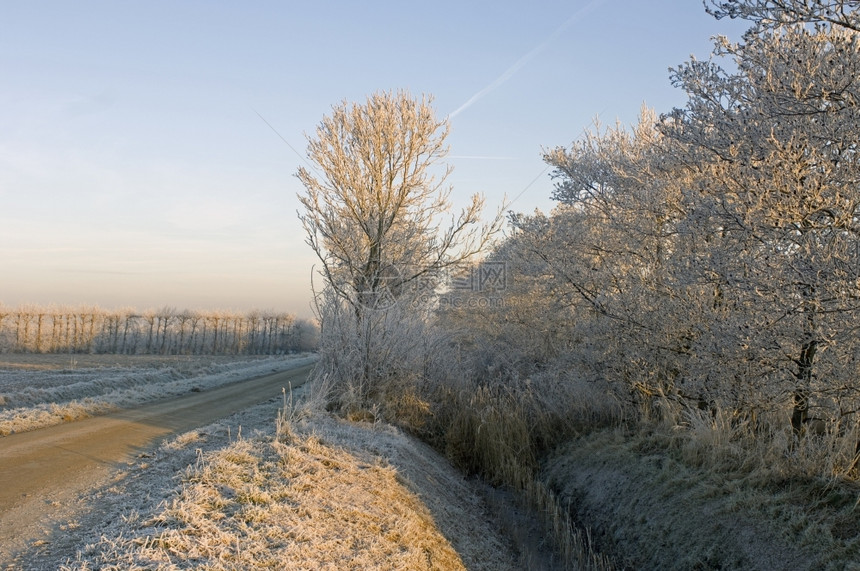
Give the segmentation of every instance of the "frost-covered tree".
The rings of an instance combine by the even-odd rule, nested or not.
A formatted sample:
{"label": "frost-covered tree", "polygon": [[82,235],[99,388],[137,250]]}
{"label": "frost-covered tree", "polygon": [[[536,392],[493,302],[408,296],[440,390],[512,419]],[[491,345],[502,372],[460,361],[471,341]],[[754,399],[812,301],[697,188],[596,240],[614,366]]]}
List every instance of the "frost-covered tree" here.
{"label": "frost-covered tree", "polygon": [[608,386],[615,399],[602,399],[645,407],[663,395],[695,408],[703,394],[685,385],[685,369],[692,358],[691,340],[702,321],[706,286],[689,281],[685,266],[686,255],[695,242],[694,227],[687,222],[686,190],[697,172],[674,159],[676,142],[665,139],[656,127],[657,115],[645,108],[638,124],[631,130],[618,126],[604,130],[600,125],[570,146],[546,151],[545,159],[553,168],[556,187],[553,197],[561,203],[549,214],[511,214],[511,234],[488,256],[488,261],[506,261],[510,278],[499,302],[461,297],[444,315],[467,331],[460,346],[472,349],[476,375],[493,384],[516,383],[516,379],[541,379],[552,384],[565,377],[572,383],[588,383],[589,392]]}
{"label": "frost-covered tree", "polygon": [[[702,223],[702,238],[713,244],[708,258],[698,268],[711,274],[720,291],[720,303],[732,308],[730,327],[723,328],[724,342],[715,342],[721,351],[735,346],[734,359],[748,363],[747,379],[776,401],[791,395],[793,428],[799,432],[810,415],[810,406],[820,406],[818,414],[834,420],[856,411],[858,350],[854,328],[860,309],[857,286],[860,275],[860,163],[857,156],[857,134],[860,123],[860,35],[848,23],[857,20],[857,11],[846,11],[848,2],[816,12],[812,8],[826,3],[804,2],[809,10],[802,12],[798,2],[730,2],[739,15],[749,15],[767,5],[772,25],[752,29],[738,45],[720,38],[714,54],[733,58],[738,72],[727,73],[711,62],[691,61],[675,70],[672,79],[690,95],[686,109],[675,110],[663,120],[663,132],[686,148],[685,160],[699,164],[706,174],[699,183],[695,214]],[[787,18],[772,10],[791,11],[798,23],[782,24]]]}
{"label": "frost-covered tree", "polygon": [[[504,356],[545,359],[590,378],[608,380],[617,398],[639,405],[655,403],[725,412],[752,422],[763,413],[790,411],[791,427],[800,433],[813,416],[836,422],[843,431],[860,405],[857,377],[860,354],[855,328],[860,313],[860,194],[856,134],[860,125],[860,40],[851,26],[807,16],[798,23],[773,22],[752,28],[737,45],[719,38],[711,61],[692,60],[674,70],[671,79],[688,94],[688,106],[658,118],[647,114],[631,132],[621,128],[594,131],[569,147],[550,150],[546,156],[557,182],[554,196],[562,205],[549,215],[513,215],[514,233],[495,253],[512,261],[519,282],[506,293],[508,305],[495,321],[526,340],[516,346],[497,333],[494,338],[509,347]],[[729,58],[735,71],[728,72],[717,63]],[[856,14],[844,10],[840,17],[849,23]]]}
{"label": "frost-covered tree", "polygon": [[[396,335],[390,327],[398,323],[414,334],[416,329],[405,324],[426,314],[426,294],[436,289],[439,270],[461,263],[479,252],[499,226],[500,216],[486,224],[481,221],[484,199],[477,194],[458,214],[452,214],[451,189],[446,182],[450,169],[441,163],[447,153],[448,121],[436,119],[429,96],[416,99],[404,91],[374,93],[362,104],[342,102],[319,125],[314,136],[308,136],[308,157],[313,169],[300,168],[297,175],[307,191],[299,197],[305,211],[299,213],[310,245],[320,261],[324,286],[319,299],[323,361],[319,370],[328,369],[329,376],[349,384],[348,391],[361,401],[368,397],[390,373],[395,362],[390,350]],[[397,346],[416,347],[416,343],[401,343]]]}
{"label": "frost-covered tree", "polygon": [[604,130],[597,129],[569,147],[553,149],[545,155],[557,182],[554,197],[562,205],[534,230],[536,218],[514,219],[521,231],[537,235],[531,241],[532,257],[544,261],[557,293],[575,313],[570,332],[578,367],[589,377],[605,379],[615,383],[618,398],[637,405],[648,405],[657,397],[679,400],[686,406],[698,406],[705,393],[691,382],[687,370],[696,356],[692,345],[706,317],[707,286],[689,277],[689,258],[696,249],[696,227],[689,223],[689,187],[698,174],[697,169],[675,159],[678,144],[659,133],[656,114],[646,109],[631,132],[619,126]]}
{"label": "frost-covered tree", "polygon": [[407,289],[417,287],[438,270],[468,259],[483,248],[494,226],[479,224],[484,199],[476,193],[468,206],[446,224],[444,219],[451,213],[450,188],[445,181],[451,169],[441,164],[448,150],[445,142],[448,132],[447,121],[436,119],[430,97],[414,98],[404,91],[375,93],[363,104],[343,103],[333,107],[331,115],[325,117],[309,140],[308,156],[315,170],[300,168],[297,174],[307,192],[299,197],[304,209],[300,216],[310,245],[321,262],[326,286],[330,287],[360,315],[365,310],[389,305]]}
{"label": "frost-covered tree", "polygon": [[763,26],[778,26],[788,24],[825,24],[829,26],[843,27],[860,32],[860,15],[857,10],[860,6],[860,2],[849,0],[706,0],[705,5],[708,12],[718,18],[728,17],[733,18],[741,18],[753,21]]}

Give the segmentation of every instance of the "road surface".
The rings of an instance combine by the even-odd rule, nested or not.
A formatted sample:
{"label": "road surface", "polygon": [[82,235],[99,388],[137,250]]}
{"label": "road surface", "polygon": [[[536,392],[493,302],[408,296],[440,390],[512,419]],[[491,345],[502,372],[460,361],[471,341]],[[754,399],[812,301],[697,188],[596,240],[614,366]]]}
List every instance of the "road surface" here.
{"label": "road surface", "polygon": [[278,373],[239,382],[203,392],[191,394],[108,415],[0,438],[0,567],[4,566],[18,552],[37,541],[43,540],[57,522],[59,515],[53,507],[73,504],[76,499],[107,479],[111,473],[166,437],[212,423],[220,418],[280,395],[282,388],[297,387],[304,383],[313,365],[306,365]]}

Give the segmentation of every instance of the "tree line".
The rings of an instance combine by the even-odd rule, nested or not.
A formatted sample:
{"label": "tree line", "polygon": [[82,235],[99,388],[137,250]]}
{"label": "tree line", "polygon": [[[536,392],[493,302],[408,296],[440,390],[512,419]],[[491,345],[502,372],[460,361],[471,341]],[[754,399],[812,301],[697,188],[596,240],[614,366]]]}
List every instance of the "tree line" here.
{"label": "tree line", "polygon": [[508,213],[508,233],[500,237],[499,216],[482,225],[480,195],[458,214],[451,212],[447,188],[430,174],[449,172],[440,165],[449,123],[435,119],[427,97],[415,99],[405,92],[376,93],[363,104],[337,104],[309,139],[308,157],[315,170],[299,169],[306,240],[322,263],[316,307],[321,325],[320,355],[312,386],[331,409],[353,419],[382,418],[403,424],[441,450],[457,465],[537,499],[545,490],[537,479],[541,462],[562,444],[594,428],[623,425],[642,434],[665,428],[666,442],[691,452],[690,461],[758,470],[782,482],[787,477],[860,480],[860,113],[860,2],[843,0],[706,0],[705,8],[713,17],[745,18],[752,25],[738,42],[718,36],[708,60],[691,59],[670,70],[670,82],[686,94],[686,106],[658,113],[644,107],[637,125],[595,126],[573,143],[544,151],[555,183],[552,212]]}
{"label": "tree line", "polygon": [[480,346],[495,348],[485,357],[511,380],[556,370],[599,390],[631,416],[662,417],[684,424],[694,417],[720,417],[758,431],[787,429],[797,438],[811,428],[845,436],[844,465],[855,466],[860,417],[860,335],[860,154],[860,39],[857,2],[711,2],[712,15],[748,18],[754,23],[739,42],[716,37],[711,59],[684,62],[670,71],[671,82],[687,94],[687,105],[659,114],[646,107],[633,127],[599,125],[571,144],[544,152],[556,183],[552,197],[559,203],[550,213],[509,213],[511,233],[488,254],[490,260],[508,262],[512,280],[499,309],[463,312],[455,321]]}
{"label": "tree line", "polygon": [[274,355],[315,349],[317,326],[306,320],[297,320],[292,314],[270,311],[252,311],[245,313],[219,310],[205,311],[178,310],[168,307],[152,310],[138,311],[133,309],[107,310],[96,307],[55,307],[23,306],[15,308],[0,306],[0,352],[37,353],[86,353],[109,354],[184,355]]}
{"label": "tree line", "polygon": [[[585,413],[588,418],[662,419],[679,427],[713,423],[746,428],[779,449],[812,431],[833,434],[829,459],[820,463],[856,471],[860,462],[860,188],[860,13],[857,2],[814,0],[729,0],[704,3],[714,17],[746,18],[752,25],[739,42],[719,37],[708,60],[689,59],[670,70],[670,82],[686,94],[687,105],[661,113],[644,108],[639,123],[630,127],[599,125],[571,144],[544,152],[555,182],[556,207],[549,213],[509,213],[509,234],[498,240],[498,217],[481,226],[481,196],[459,214],[451,215],[447,188],[430,176],[446,150],[447,121],[435,120],[428,98],[414,99],[405,92],[376,93],[363,104],[339,104],[309,139],[308,156],[319,170],[298,172],[307,192],[301,197],[307,240],[324,266],[316,303],[323,329],[319,374],[333,408],[379,410],[394,417],[425,411],[447,448],[454,433],[444,419],[465,430],[485,417],[456,420],[488,394],[507,402],[537,427],[535,419],[555,417],[554,427]],[[437,279],[441,270],[479,259],[505,267],[509,279],[496,292],[462,290]],[[528,438],[544,446],[553,438],[533,428]],[[448,215],[448,227],[433,222]]]}

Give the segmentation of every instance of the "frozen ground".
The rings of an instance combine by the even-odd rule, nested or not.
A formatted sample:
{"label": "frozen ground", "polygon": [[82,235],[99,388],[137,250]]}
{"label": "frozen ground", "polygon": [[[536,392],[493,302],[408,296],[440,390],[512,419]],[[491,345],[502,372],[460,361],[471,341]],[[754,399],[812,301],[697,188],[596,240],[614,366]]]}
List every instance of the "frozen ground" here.
{"label": "frozen ground", "polygon": [[[290,421],[276,428],[278,415],[286,403],[277,398],[171,439],[115,468],[108,477],[91,482],[92,490],[73,499],[46,498],[44,506],[58,523],[7,565],[9,569],[235,569],[270,568],[409,569],[559,569],[536,524],[509,495],[463,477],[430,448],[388,425],[347,423],[295,405]],[[224,384],[243,378],[291,368],[314,359],[313,355],[279,358],[236,359],[114,358],[82,355],[75,364],[60,356],[0,356],[0,424],[9,431],[62,422],[80,407],[85,415]],[[303,386],[293,397],[302,400]]]}
{"label": "frozen ground", "polygon": [[[466,479],[430,449],[392,427],[380,424],[348,423],[295,406],[286,422],[275,422],[285,404],[278,397],[210,425],[180,435],[139,456],[70,508],[68,519],[18,557],[11,568],[27,570],[240,569],[463,569],[486,570],[551,569],[555,566],[515,548],[499,519],[502,514],[510,527],[530,527],[527,520],[512,521],[513,503],[487,502],[487,487]],[[299,402],[304,386],[293,397]]]}
{"label": "frozen ground", "polygon": [[285,370],[315,360],[314,354],[274,357],[164,357],[108,355],[0,355],[0,436],[40,428],[186,393],[193,390],[204,390],[246,378]]}

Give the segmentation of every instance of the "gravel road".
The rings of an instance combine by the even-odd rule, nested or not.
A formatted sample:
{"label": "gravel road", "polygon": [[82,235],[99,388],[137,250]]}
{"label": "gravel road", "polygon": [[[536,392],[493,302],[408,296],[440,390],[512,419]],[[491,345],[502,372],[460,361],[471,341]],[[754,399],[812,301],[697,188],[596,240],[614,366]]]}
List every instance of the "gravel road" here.
{"label": "gravel road", "polygon": [[278,373],[235,383],[215,389],[158,402],[112,414],[0,438],[0,567],[5,567],[14,561],[15,554],[50,538],[57,530],[58,523],[71,517],[88,491],[105,485],[114,471],[131,462],[163,438],[201,426],[281,394],[281,388],[297,387],[304,383],[312,366],[306,365]]}

